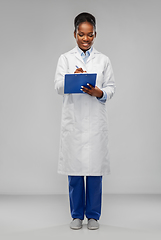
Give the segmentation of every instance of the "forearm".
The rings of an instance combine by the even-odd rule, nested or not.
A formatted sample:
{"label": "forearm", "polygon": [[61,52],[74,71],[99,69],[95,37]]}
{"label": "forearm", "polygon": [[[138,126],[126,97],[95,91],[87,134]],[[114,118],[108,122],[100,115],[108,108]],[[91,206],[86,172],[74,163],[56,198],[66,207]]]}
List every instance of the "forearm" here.
{"label": "forearm", "polygon": [[101,88],[100,89],[105,92],[107,96],[106,95],[106,99],[107,101],[112,98],[116,90],[115,80],[112,67],[110,60],[109,59],[107,65],[106,70],[104,76],[104,81]]}
{"label": "forearm", "polygon": [[56,90],[58,94],[63,95],[64,93],[64,77],[66,72],[67,74],[67,62],[65,57],[63,56],[65,55],[61,55],[59,58],[56,70],[54,83],[55,85],[55,90]]}
{"label": "forearm", "polygon": [[64,78],[62,75],[62,79],[55,79],[55,90],[56,90],[58,94],[63,95],[64,93]]}

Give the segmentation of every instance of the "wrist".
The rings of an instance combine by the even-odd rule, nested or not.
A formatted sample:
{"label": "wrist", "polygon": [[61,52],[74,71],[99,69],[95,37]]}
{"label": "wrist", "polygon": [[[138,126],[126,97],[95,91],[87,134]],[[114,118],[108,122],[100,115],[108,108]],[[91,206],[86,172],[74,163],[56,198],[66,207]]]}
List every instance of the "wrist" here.
{"label": "wrist", "polygon": [[97,95],[98,98],[102,98],[103,96],[103,91],[101,89],[98,97]]}

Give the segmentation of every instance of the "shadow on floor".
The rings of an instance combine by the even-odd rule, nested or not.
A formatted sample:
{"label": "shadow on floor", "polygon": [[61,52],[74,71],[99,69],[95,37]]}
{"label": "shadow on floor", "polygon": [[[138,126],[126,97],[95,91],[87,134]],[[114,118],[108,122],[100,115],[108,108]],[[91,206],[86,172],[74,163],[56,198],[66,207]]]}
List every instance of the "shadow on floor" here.
{"label": "shadow on floor", "polygon": [[130,229],[117,227],[104,225],[100,225],[100,228],[97,230],[88,230],[87,228],[87,224],[83,224],[83,225],[82,229],[78,230],[74,230],[70,229],[69,225],[67,223],[66,225],[56,226],[48,228],[31,230],[29,231],[20,232],[0,235],[0,238],[3,240],[50,240],[50,239],[54,240],[56,236],[59,239],[71,239],[69,240],[76,239],[81,239],[85,238],[92,239],[97,239],[97,240],[101,238],[101,240],[105,239],[116,240],[120,239],[129,240],[145,240],[143,239],[150,240],[160,240],[161,238],[161,231],[139,230]]}

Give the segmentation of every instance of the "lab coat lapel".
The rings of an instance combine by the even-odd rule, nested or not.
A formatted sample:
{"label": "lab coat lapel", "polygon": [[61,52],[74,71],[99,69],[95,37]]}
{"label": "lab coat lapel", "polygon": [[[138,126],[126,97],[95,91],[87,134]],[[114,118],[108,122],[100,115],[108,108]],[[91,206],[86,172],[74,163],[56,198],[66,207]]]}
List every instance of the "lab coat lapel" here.
{"label": "lab coat lapel", "polygon": [[90,55],[89,58],[88,58],[86,63],[87,63],[93,59],[94,57],[95,59],[95,49],[93,47],[93,50]]}
{"label": "lab coat lapel", "polygon": [[84,62],[79,52],[78,51],[77,47],[75,47],[72,52],[73,53],[74,53],[76,58],[79,59],[83,64]]}

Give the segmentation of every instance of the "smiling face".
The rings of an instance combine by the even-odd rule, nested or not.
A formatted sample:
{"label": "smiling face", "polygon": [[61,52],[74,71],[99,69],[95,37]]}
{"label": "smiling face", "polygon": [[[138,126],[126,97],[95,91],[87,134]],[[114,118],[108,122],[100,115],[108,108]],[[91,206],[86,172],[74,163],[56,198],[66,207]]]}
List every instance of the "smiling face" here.
{"label": "smiling face", "polygon": [[84,23],[80,23],[78,27],[76,32],[74,32],[74,36],[78,45],[78,46],[81,50],[85,52],[89,49],[90,49],[94,42],[94,38],[96,37],[96,33],[94,29],[93,25],[88,22],[82,22]]}

